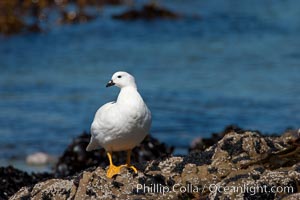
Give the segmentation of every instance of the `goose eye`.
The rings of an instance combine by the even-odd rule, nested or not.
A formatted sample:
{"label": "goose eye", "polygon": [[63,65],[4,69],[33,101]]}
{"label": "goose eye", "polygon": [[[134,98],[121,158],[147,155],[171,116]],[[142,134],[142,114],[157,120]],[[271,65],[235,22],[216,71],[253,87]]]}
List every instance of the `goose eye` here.
{"label": "goose eye", "polygon": [[123,76],[119,75],[118,78],[121,78]]}

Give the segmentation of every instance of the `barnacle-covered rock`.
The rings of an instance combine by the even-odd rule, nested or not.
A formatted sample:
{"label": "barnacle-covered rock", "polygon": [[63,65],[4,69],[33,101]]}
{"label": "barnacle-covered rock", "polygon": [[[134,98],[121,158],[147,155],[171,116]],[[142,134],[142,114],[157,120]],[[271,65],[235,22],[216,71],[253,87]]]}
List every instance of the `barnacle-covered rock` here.
{"label": "barnacle-covered rock", "polygon": [[299,197],[300,179],[300,157],[299,132],[291,131],[280,136],[264,136],[257,132],[249,131],[237,131],[232,129],[224,134],[224,137],[214,144],[203,151],[192,151],[188,156],[178,157],[171,156],[163,158],[157,158],[147,162],[138,163],[140,171],[136,174],[126,168],[122,169],[121,174],[117,175],[111,179],[107,178],[104,167],[92,167],[66,179],[52,179],[39,183],[32,187],[23,187],[21,190],[11,197],[11,199],[19,199],[29,197],[33,199],[39,199],[43,197],[58,199],[180,199],[296,199]]}

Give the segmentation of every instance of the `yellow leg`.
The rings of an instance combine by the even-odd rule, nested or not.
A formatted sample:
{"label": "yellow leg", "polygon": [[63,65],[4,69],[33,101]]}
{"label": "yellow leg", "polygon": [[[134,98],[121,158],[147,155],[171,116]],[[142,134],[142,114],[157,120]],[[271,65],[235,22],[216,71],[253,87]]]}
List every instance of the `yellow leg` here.
{"label": "yellow leg", "polygon": [[115,166],[112,161],[112,152],[107,152],[107,154],[109,161],[110,165],[108,170],[107,172],[107,176],[108,178],[112,178],[115,175],[119,174],[122,167],[124,167],[124,165],[119,166]]}
{"label": "yellow leg", "polygon": [[111,178],[116,175],[120,173],[122,167],[125,167],[130,168],[136,173],[137,173],[137,169],[132,165],[130,165],[131,157],[131,150],[128,150],[127,153],[127,158],[126,165],[115,166],[112,161],[112,152],[107,152],[107,154],[109,161],[110,165],[108,170],[107,173],[107,177],[110,178]]}
{"label": "yellow leg", "polygon": [[131,157],[131,150],[128,150],[127,153],[127,157],[126,166],[127,168],[131,168],[135,173],[137,173],[137,169],[132,165],[130,165]]}

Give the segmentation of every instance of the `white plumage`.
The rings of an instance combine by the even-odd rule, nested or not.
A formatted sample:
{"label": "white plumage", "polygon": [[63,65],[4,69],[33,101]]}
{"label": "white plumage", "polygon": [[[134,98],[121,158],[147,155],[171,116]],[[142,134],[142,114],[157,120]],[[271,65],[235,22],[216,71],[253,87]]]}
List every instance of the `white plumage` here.
{"label": "white plumage", "polygon": [[134,77],[128,73],[124,72],[116,72],[112,77],[111,81],[106,85],[109,86],[115,85],[121,88],[121,89],[116,102],[110,102],[99,108],[95,115],[94,120],[91,126],[91,139],[89,144],[87,147],[87,152],[102,147],[109,152],[131,150],[141,142],[149,132],[151,124],[151,113],[137,90]]}

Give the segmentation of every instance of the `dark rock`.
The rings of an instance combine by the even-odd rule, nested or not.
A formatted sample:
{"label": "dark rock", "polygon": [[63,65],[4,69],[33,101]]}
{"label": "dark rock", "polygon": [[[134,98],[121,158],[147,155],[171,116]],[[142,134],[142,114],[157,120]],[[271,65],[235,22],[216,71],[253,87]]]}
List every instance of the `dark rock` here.
{"label": "dark rock", "polygon": [[[258,192],[254,194],[255,193],[249,192],[248,191],[244,193],[244,199],[247,200],[254,200],[259,199],[270,200],[274,200],[275,198],[275,193],[265,192]],[[269,190],[272,188],[269,186],[267,186],[266,189]]]}
{"label": "dark rock", "polygon": [[210,174],[216,173],[218,169],[216,167],[212,167],[207,169]]}
{"label": "dark rock", "polygon": [[221,148],[222,150],[226,150],[230,156],[235,156],[240,154],[244,151],[242,147],[243,143],[243,138],[242,138],[236,142],[233,143],[233,138],[228,138],[230,139],[224,140],[223,146]]}
{"label": "dark rock", "polygon": [[189,151],[189,152],[198,151],[202,151],[211,146],[215,144],[227,134],[231,132],[242,133],[244,132],[244,130],[235,125],[229,125],[220,133],[212,133],[211,137],[207,138],[195,138],[190,146]]}
{"label": "dark rock", "polygon": [[[92,198],[97,199],[104,197],[108,199],[216,199],[238,199],[242,198],[247,199],[289,199],[290,197],[294,199],[299,199],[300,177],[299,169],[300,163],[300,147],[298,143],[298,135],[292,134],[285,134],[280,137],[263,136],[257,132],[246,131],[240,132],[230,131],[224,135],[224,137],[212,146],[202,151],[191,152],[188,156],[181,157],[167,156],[161,159],[155,158],[150,162],[144,162],[145,169],[139,170],[138,174],[134,174],[124,167],[121,172],[112,179],[107,178],[104,167],[90,168],[75,175],[58,179],[50,179],[39,183],[33,186],[23,187],[11,197],[12,200],[25,198],[38,199],[88,199]],[[67,149],[71,149],[69,153],[74,162],[85,160],[85,155],[78,146],[85,148],[89,140],[89,135],[85,134],[76,139]],[[147,144],[151,138],[147,138],[143,144],[147,146],[139,150],[142,151],[149,148],[153,150],[153,146]],[[272,187],[280,187],[289,187],[289,190],[284,190],[270,192]],[[207,188],[212,184],[223,187],[219,190],[213,191]],[[238,191],[232,189],[227,191],[224,190],[225,187],[229,188],[238,187],[240,188],[247,187]],[[258,186],[267,189],[264,191],[260,190],[254,191],[246,188],[257,188]],[[190,188],[185,190],[181,191],[179,187]],[[69,161],[64,163],[68,170]],[[259,144],[260,148],[258,152],[255,146]],[[191,185],[198,190],[190,189]],[[178,184],[175,190],[171,189]],[[86,141],[82,139],[86,137]]]}
{"label": "dark rock", "polygon": [[113,15],[114,20],[115,19],[122,20],[135,20],[139,19],[150,20],[161,18],[162,19],[178,19],[180,16],[177,14],[164,8],[157,5],[153,3],[153,4],[145,4],[141,10],[136,10],[134,9],[130,10],[118,15]]}
{"label": "dark rock", "polygon": [[19,170],[11,166],[7,166],[9,167],[0,167],[0,199],[7,199],[12,195],[18,191],[21,187],[25,186],[29,186],[34,184],[40,181],[41,181],[54,177],[50,174],[46,173],[35,173],[29,174],[25,172]]}
{"label": "dark rock", "polygon": [[149,169],[149,170],[154,171],[160,171],[161,170],[159,166],[157,165],[159,165],[159,161],[157,160],[155,160],[150,164]]}
{"label": "dark rock", "polygon": [[247,178],[250,176],[247,174],[238,174],[238,175],[231,177],[227,179],[224,179],[224,182],[227,184],[231,182],[237,182],[238,180]]}
{"label": "dark rock", "polygon": [[123,186],[125,185],[121,183],[116,181],[113,181],[112,183],[114,187],[119,188],[122,186]]}
{"label": "dark rock", "polygon": [[225,128],[223,132],[221,132],[221,135],[225,135],[231,132],[235,132],[236,133],[241,134],[245,132],[245,130],[244,130],[238,126],[233,124],[234,125],[230,125],[226,127]]}
{"label": "dark rock", "polygon": [[147,174],[141,178],[138,179],[138,183],[140,184],[151,185],[159,184],[162,185],[166,185],[165,178],[165,177],[160,174],[153,175],[149,175]]}
{"label": "dark rock", "polygon": [[258,167],[258,168],[253,169],[257,171],[261,173],[262,173],[266,170],[262,167]]}
{"label": "dark rock", "polygon": [[85,169],[94,166],[100,166],[105,167],[108,163],[108,161],[106,161],[106,154],[104,150],[104,149],[98,151],[88,152],[85,150],[87,145],[88,145],[90,139],[90,135],[86,133],[83,133],[83,134],[74,139],[73,141],[67,148],[59,159],[57,164],[56,165],[54,170],[54,174],[58,177],[61,177],[76,174],[74,173],[79,172]]}
{"label": "dark rock", "polygon": [[195,197],[195,195],[191,193],[181,193],[183,194],[179,194],[178,197],[177,195],[178,199],[185,200],[194,199]]}
{"label": "dark rock", "polygon": [[265,140],[267,144],[271,149],[273,151],[277,151],[277,149],[274,144],[270,138],[265,138]]}
{"label": "dark rock", "polygon": [[[85,150],[90,140],[90,134],[84,133],[76,138],[68,147],[60,158],[54,170],[57,177],[62,177],[72,175],[90,167],[97,166],[105,167],[109,165],[106,153],[104,149],[101,149],[90,152],[88,152]],[[159,158],[162,159],[171,155],[174,149],[173,147],[169,147],[159,141],[151,136],[147,136],[139,146],[133,149],[132,154],[132,163],[143,163],[146,161],[154,160]],[[126,152],[114,152],[113,155],[113,162],[116,164],[124,164],[126,161]],[[139,169],[144,166],[138,165]]]}
{"label": "dark rock", "polygon": [[184,157],[182,162],[178,164],[174,170],[174,172],[182,172],[183,169],[186,164],[190,163],[198,165],[198,166],[206,164],[211,164],[211,159],[214,154],[214,148],[213,148],[206,151],[200,152],[192,152],[188,154],[188,155]]}
{"label": "dark rock", "polygon": [[255,144],[255,146],[254,146],[257,153],[259,153],[261,148],[261,147],[260,143],[256,141]]}
{"label": "dark rock", "polygon": [[126,0],[100,0],[100,2],[103,6],[103,4],[108,5],[120,5],[124,4],[124,1]]}
{"label": "dark rock", "polygon": [[[106,5],[117,5],[126,4],[126,0],[80,0],[58,1],[49,0],[35,1],[13,0],[1,0],[0,7],[0,33],[8,35],[15,34],[19,33],[23,31],[27,31],[37,33],[42,32],[42,23],[49,19],[49,12],[45,11],[46,9],[52,10],[56,10],[61,13],[60,19],[58,21],[63,24],[69,24],[82,23],[87,22],[95,18],[97,16],[86,13],[84,8],[88,6],[93,6],[102,7]],[[69,5],[76,6],[77,11],[73,12],[68,12],[63,9]],[[29,17],[35,22],[32,24],[27,24],[24,18]]]}
{"label": "dark rock", "polygon": [[296,171],[300,173],[300,165],[297,165],[295,169]]}
{"label": "dark rock", "polygon": [[246,156],[236,158],[231,161],[234,163],[238,163],[239,161],[246,160],[250,160],[250,156],[246,155]]}
{"label": "dark rock", "polygon": [[93,0],[69,0],[68,3],[71,3],[76,4],[80,6],[95,5],[102,5],[100,6],[107,5],[121,5],[126,3],[126,0],[95,0],[97,1]]}

